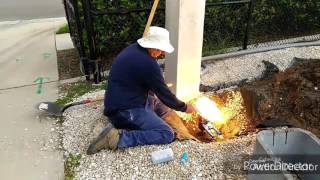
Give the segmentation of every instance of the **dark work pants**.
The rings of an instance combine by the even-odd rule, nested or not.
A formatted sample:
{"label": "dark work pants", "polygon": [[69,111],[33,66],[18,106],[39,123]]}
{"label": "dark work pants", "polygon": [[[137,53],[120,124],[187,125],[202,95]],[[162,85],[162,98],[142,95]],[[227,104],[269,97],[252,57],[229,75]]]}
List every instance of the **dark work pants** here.
{"label": "dark work pants", "polygon": [[166,116],[171,110],[171,109],[164,105],[159,99],[154,96],[149,96],[146,104],[145,108],[135,108],[122,111],[113,116],[109,116],[109,119],[116,128],[121,129],[120,140],[119,138],[118,148],[123,148],[132,147],[140,145],[163,144],[167,144],[172,142],[175,137],[173,129],[165,122],[161,119]]}

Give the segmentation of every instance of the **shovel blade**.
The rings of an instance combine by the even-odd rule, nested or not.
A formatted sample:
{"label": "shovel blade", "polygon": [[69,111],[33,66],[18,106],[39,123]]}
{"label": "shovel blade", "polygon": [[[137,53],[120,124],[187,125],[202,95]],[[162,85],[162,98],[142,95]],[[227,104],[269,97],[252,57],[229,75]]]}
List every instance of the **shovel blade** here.
{"label": "shovel blade", "polygon": [[36,105],[36,108],[41,111],[45,112],[51,115],[58,116],[58,117],[62,116],[63,112],[63,107],[62,107],[55,103],[51,102],[41,102]]}

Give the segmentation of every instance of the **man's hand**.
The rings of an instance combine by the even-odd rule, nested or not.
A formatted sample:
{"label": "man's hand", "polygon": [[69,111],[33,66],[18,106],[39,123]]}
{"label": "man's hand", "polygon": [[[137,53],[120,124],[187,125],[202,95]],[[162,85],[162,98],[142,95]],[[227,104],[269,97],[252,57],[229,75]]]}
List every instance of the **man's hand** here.
{"label": "man's hand", "polygon": [[190,114],[196,111],[196,110],[192,104],[187,104],[187,108],[185,112],[186,113]]}

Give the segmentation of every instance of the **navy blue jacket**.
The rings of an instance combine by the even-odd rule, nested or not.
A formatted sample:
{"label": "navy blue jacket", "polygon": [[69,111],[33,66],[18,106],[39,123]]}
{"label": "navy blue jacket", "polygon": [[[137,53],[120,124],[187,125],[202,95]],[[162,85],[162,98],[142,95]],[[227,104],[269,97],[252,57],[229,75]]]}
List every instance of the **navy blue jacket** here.
{"label": "navy blue jacket", "polygon": [[104,104],[105,106],[104,113],[107,117],[119,111],[134,108],[140,108],[145,106],[149,91],[154,92],[162,102],[169,107],[178,111],[186,111],[187,107],[185,103],[177,99],[175,95],[171,92],[165,83],[161,70],[156,60],[149,55],[146,49],[135,43],[123,50],[116,58],[112,65],[106,91]]}

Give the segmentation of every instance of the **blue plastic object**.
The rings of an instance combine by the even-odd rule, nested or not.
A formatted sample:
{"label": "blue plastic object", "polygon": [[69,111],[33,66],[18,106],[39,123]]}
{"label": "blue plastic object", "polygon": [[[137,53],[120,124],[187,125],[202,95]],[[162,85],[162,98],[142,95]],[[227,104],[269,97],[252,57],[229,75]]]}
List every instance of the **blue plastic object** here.
{"label": "blue plastic object", "polygon": [[188,153],[186,152],[185,151],[182,155],[181,160],[183,163],[186,163],[189,159]]}

